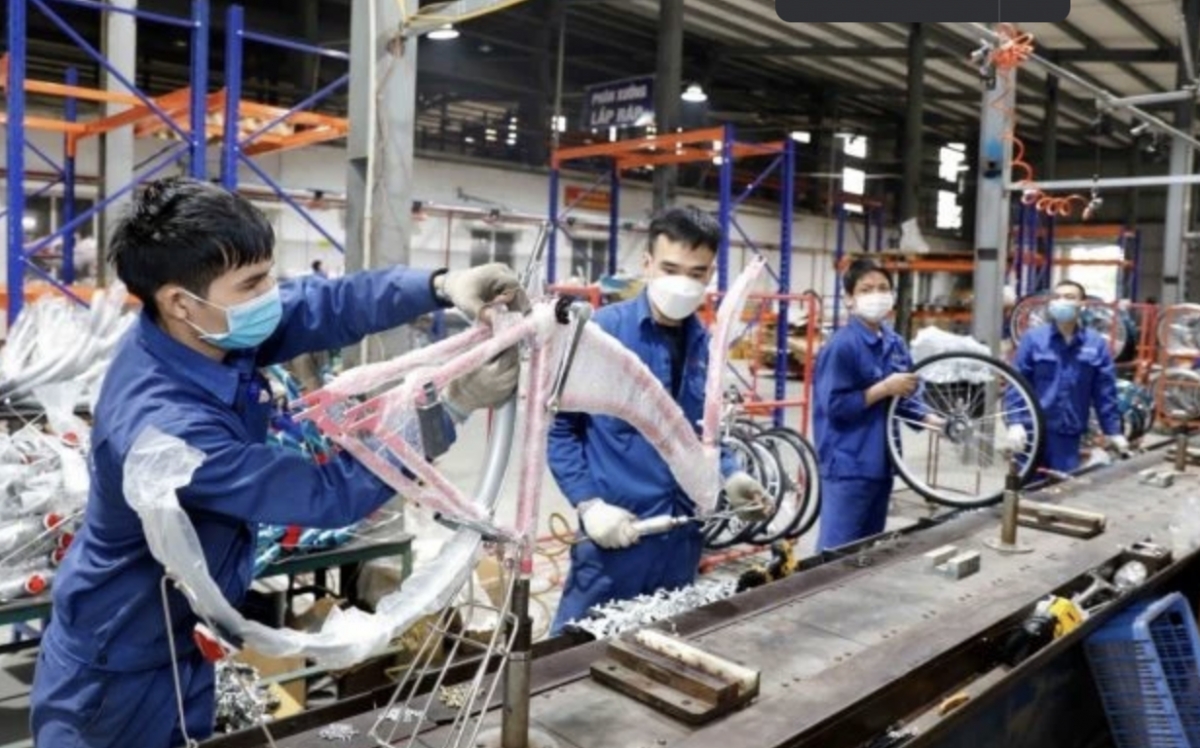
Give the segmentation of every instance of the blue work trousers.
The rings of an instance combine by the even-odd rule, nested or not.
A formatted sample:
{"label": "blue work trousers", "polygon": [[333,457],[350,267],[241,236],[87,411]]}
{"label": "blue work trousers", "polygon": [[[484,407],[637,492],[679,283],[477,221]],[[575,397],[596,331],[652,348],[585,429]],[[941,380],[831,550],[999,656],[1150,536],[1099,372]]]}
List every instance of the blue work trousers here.
{"label": "blue work trousers", "polygon": [[[1081,465],[1080,449],[1082,435],[1077,434],[1073,435],[1054,433],[1046,430],[1043,435],[1043,442],[1040,452],[1038,466],[1063,473],[1071,473],[1077,470]],[[1034,481],[1048,476],[1038,474],[1030,476]]]}
{"label": "blue work trousers", "polygon": [[693,584],[697,576],[703,545],[698,526],[694,523],[664,534],[644,537],[630,548],[606,551],[585,538],[571,547],[571,567],[552,629],[554,635],[560,633],[564,625],[573,620],[585,618],[590,608],[616,600],[625,600],[664,589],[675,589]]}
{"label": "blue work trousers", "polygon": [[[104,671],[76,662],[60,650],[52,639],[43,643],[38,656],[33,685],[34,698],[31,725],[35,748],[172,748],[185,744],[180,724],[176,688],[171,667],[129,672]],[[195,652],[179,661],[180,684],[189,738],[202,740],[212,735],[215,705],[214,667]]]}
{"label": "blue work trousers", "polygon": [[817,548],[818,552],[840,547],[880,533],[885,529],[894,479],[823,478],[821,488],[821,507]]}

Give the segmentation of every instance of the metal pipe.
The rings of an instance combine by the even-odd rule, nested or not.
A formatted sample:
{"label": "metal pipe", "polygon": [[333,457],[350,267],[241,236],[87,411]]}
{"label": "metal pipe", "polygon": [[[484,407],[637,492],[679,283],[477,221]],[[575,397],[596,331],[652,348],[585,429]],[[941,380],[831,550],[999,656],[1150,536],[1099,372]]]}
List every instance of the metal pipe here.
{"label": "metal pipe", "polygon": [[349,61],[350,57],[348,53],[337,50],[317,46],[284,38],[251,31],[243,31],[242,35],[244,39],[280,47],[303,53],[345,61]]}
{"label": "metal pipe", "polygon": [[[614,159],[610,167],[609,231],[606,268],[609,275],[615,275],[617,270],[617,263],[619,251],[620,215],[619,199],[621,176],[618,162]],[[596,279],[588,278],[589,283]]]}
{"label": "metal pipe", "polygon": [[1175,447],[1175,470],[1180,473],[1186,472],[1188,460],[1188,433],[1186,428],[1180,428],[1177,433]]}
{"label": "metal pipe", "polygon": [[209,55],[209,30],[210,12],[208,0],[193,0],[192,5],[191,55],[190,126],[190,155],[189,172],[191,177],[201,180],[207,179],[206,147],[207,141],[207,98]]}
{"label": "metal pipe", "polygon": [[717,291],[724,293],[728,287],[729,266],[730,230],[732,223],[732,211],[734,207],[731,203],[733,183],[733,143],[735,135],[733,126],[727,123],[723,128],[721,151],[722,157],[719,174],[719,196],[718,219],[721,230],[720,244],[718,251]]}
{"label": "metal pipe", "polygon": [[836,331],[839,325],[842,291],[842,262],[845,256],[845,232],[847,217],[844,203],[839,202],[836,209],[837,213],[837,222],[834,263],[835,267],[835,281],[833,311],[833,327]]}
{"label": "metal pipe", "polygon": [[567,16],[561,4],[555,2],[555,9],[559,16],[559,32],[556,65],[556,73],[553,109],[553,120],[551,129],[552,149],[558,149],[560,141],[560,122],[563,116],[562,107],[565,67],[565,50],[567,34],[566,28]]}
{"label": "metal pipe", "polygon": [[[780,240],[779,281],[778,286],[781,297],[778,302],[776,326],[775,395],[776,402],[786,400],[787,371],[788,365],[789,301],[786,296],[791,290],[792,242],[794,207],[795,141],[789,137],[785,139],[782,160],[782,192],[780,200]],[[773,414],[775,427],[783,427],[784,412],[782,407],[776,407]],[[807,324],[814,325],[814,320],[809,319]]]}
{"label": "metal pipe", "polygon": [[546,263],[546,278],[547,284],[554,284],[556,279],[557,249],[560,217],[558,213],[559,207],[559,192],[560,172],[556,164],[551,167],[549,178],[549,221],[547,251],[545,259]]}
{"label": "metal pipe", "polygon": [[515,581],[512,604],[513,623],[517,629],[512,651],[505,669],[501,737],[501,748],[527,748],[529,740],[532,633],[532,623],[529,616],[530,578],[523,574]]}
{"label": "metal pipe", "polygon": [[[751,196],[754,192],[774,171],[782,162],[784,157],[781,155],[771,161],[771,163],[761,172],[757,176],[733,201],[732,207],[735,211],[745,200]],[[788,142],[792,142],[789,137]]]}
{"label": "metal pipe", "polygon": [[144,20],[184,28],[192,28],[194,20],[147,11],[134,8],[127,8],[103,2],[98,2],[94,0],[52,0],[57,4],[78,6],[104,12],[118,13],[128,15],[140,20]]}
{"label": "metal pipe", "polygon": [[247,166],[286,203],[294,210],[335,248],[341,253],[345,255],[345,249],[343,244],[337,240],[301,206],[269,175],[250,158],[240,153],[238,155],[243,163]]}
{"label": "metal pipe", "polygon": [[[25,145],[30,150],[59,175],[60,180],[62,178],[64,170],[39,147],[34,143],[26,140]],[[75,105],[75,98],[67,96],[65,100],[64,107],[68,110],[68,114],[63,117],[68,121],[74,121],[69,113],[70,109]],[[68,68],[68,80],[71,73],[74,68]]]}
{"label": "metal pipe", "polygon": [[7,309],[7,324],[10,332],[20,313],[24,298],[24,257],[23,253],[24,233],[23,221],[25,204],[24,186],[25,156],[24,152],[25,136],[23,125],[25,114],[25,93],[27,13],[27,0],[8,0],[8,75],[6,96],[8,117],[6,125],[8,178],[7,259],[6,263],[8,300]]}
{"label": "metal pipe", "polygon": [[[68,225],[74,222],[75,216],[76,140],[71,134],[64,134],[62,219],[64,224]],[[75,247],[75,231],[69,231],[63,236],[61,274],[63,282],[67,284],[73,283],[75,279],[74,255]],[[64,101],[64,119],[69,122],[76,122],[78,113],[78,102],[74,96],[67,96]],[[74,87],[78,85],[78,69],[72,66],[66,70],[65,81],[67,86]]]}
{"label": "metal pipe", "polygon": [[[1032,52],[1028,59],[1038,64],[1044,69],[1089,91],[1098,97],[1101,103],[1110,105],[1117,97],[1105,89],[1086,80],[1073,72],[1054,63]],[[1200,147],[1200,142],[1192,136],[1174,127],[1158,117],[1133,106],[1115,107],[1125,110],[1134,118],[1147,123],[1163,132],[1185,140],[1195,147]],[[993,42],[1001,41],[1000,35],[986,25],[972,22],[958,22],[954,24],[971,32],[972,36],[980,34],[987,40]]]}
{"label": "metal pipe", "polygon": [[240,5],[229,5],[226,21],[225,84],[226,97],[224,116],[222,152],[221,183],[225,189],[232,191],[237,188],[238,178],[238,155],[240,151],[239,120],[239,106],[241,93],[244,11]]}
{"label": "metal pipe", "polygon": [[917,217],[919,208],[918,192],[921,174],[923,141],[922,136],[923,116],[925,101],[924,77],[928,31],[925,24],[915,22],[909,26],[907,45],[907,90],[904,139],[903,174],[898,212],[899,222]]}
{"label": "metal pipe", "polygon": [[1020,497],[1019,486],[1014,480],[1013,475],[1014,471],[1010,471],[1010,475],[1006,480],[1006,488],[1003,499],[1000,543],[1006,546],[1015,546],[1017,542],[1017,522],[1019,510],[1019,501]]}
{"label": "metal pipe", "polygon": [[1118,107],[1127,107],[1187,101],[1196,99],[1198,95],[1196,88],[1187,88],[1179,90],[1116,98],[1107,103],[1111,106]]}
{"label": "metal pipe", "polygon": [[1137,177],[1117,177],[1109,178],[1060,180],[1026,183],[1017,183],[1009,182],[1006,186],[1009,191],[1023,192],[1029,189],[1048,191],[1086,190],[1095,187],[1099,189],[1116,188],[1130,188],[1178,185],[1191,185],[1200,184],[1200,174],[1190,174]]}

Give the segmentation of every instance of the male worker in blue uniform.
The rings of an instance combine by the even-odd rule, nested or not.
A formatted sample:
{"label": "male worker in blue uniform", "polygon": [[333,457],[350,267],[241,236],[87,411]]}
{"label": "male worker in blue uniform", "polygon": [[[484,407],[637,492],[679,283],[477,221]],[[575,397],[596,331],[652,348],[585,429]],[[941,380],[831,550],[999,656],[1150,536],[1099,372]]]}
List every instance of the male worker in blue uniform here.
{"label": "male worker in blue uniform", "polygon": [[[571,413],[558,415],[549,433],[548,466],[566,498],[577,510],[584,537],[571,548],[571,567],[552,630],[556,634],[570,621],[584,618],[592,606],[692,584],[698,571],[703,542],[697,522],[659,535],[639,537],[634,521],[660,515],[691,516],[695,508],[673,478],[665,461],[633,426],[621,420],[603,416]],[[646,290],[633,299],[601,308],[592,320],[639,356],[673,397],[690,422],[698,424],[703,414],[709,338],[695,312],[703,301],[720,241],[720,228],[712,217],[694,208],[671,208],[655,216],[649,227],[649,249],[643,260]],[[725,491],[731,505],[749,519],[764,511],[766,496],[761,486],[746,473],[735,471],[731,458],[722,459],[722,474],[727,476]],[[596,386],[620,386],[620,382],[598,382]]]}
{"label": "male worker in blue uniform", "polygon": [[[56,579],[52,618],[43,637],[32,692],[32,731],[38,748],[131,746],[165,748],[212,734],[214,711],[214,671],[192,639],[197,620],[183,597],[172,589],[165,612],[161,589],[164,570],[151,556],[139,519],[122,494],[123,465],[134,440],[149,426],[180,438],[207,456],[179,497],[196,528],[212,576],[234,606],[242,602],[253,574],[256,523],[295,524],[321,528],[339,528],[363,518],[389,500],[395,492],[345,453],[320,466],[293,452],[264,444],[272,399],[268,383],[256,368],[310,351],[341,348],[440,307],[457,306],[474,315],[490,300],[518,295],[516,278],[509,268],[493,265],[455,272],[395,268],[328,280],[313,276],[278,285],[272,276],[274,235],[264,215],[242,198],[205,182],[170,178],[150,185],[114,232],[109,249],[118,276],[143,303],[142,315],[120,344],[97,403],[91,453],[91,489],[84,522]],[[519,362],[511,354],[448,387],[444,397],[458,414],[497,403],[514,392]]]}
{"label": "male worker in blue uniform", "polygon": [[912,361],[903,340],[885,321],[895,305],[890,277],[878,266],[867,260],[856,260],[846,272],[843,283],[851,316],[849,322],[832,336],[818,354],[814,376],[814,431],[819,463],[822,502],[817,551],[840,547],[884,531],[895,474],[887,452],[886,435],[888,400],[901,397],[900,416],[940,429],[942,418],[928,413],[918,395],[919,379],[911,373]]}
{"label": "male worker in blue uniform", "polygon": [[[1032,387],[1043,412],[1044,429],[1038,467],[1061,473],[1071,473],[1080,467],[1080,442],[1088,429],[1091,409],[1095,408],[1101,428],[1111,447],[1120,452],[1127,452],[1130,446],[1122,431],[1117,394],[1115,369],[1107,341],[1099,334],[1081,324],[1081,314],[1086,292],[1082,284],[1065,279],[1056,285],[1047,308],[1050,319],[1048,323],[1028,330],[1019,342],[1015,366]],[[1014,417],[1010,422],[1007,433],[1009,447],[1017,451],[1025,447],[1031,422],[1027,417]]]}

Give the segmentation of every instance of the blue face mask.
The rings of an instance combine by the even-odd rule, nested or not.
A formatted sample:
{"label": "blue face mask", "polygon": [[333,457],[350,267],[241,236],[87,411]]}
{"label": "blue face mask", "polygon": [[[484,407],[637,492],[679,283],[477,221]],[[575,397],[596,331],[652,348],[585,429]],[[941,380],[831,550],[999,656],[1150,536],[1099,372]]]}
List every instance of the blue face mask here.
{"label": "blue face mask", "polygon": [[1079,303],[1073,300],[1067,299],[1055,299],[1050,301],[1048,308],[1048,312],[1051,318],[1057,323],[1066,323],[1075,321],[1079,315]]}
{"label": "blue face mask", "polygon": [[201,339],[224,350],[238,350],[255,348],[262,344],[277,328],[282,316],[282,305],[278,285],[273,285],[271,289],[257,297],[237,305],[225,307],[213,303],[192,294],[188,294],[205,304],[224,310],[227,322],[227,333],[209,333],[188,320],[190,325],[200,333]]}

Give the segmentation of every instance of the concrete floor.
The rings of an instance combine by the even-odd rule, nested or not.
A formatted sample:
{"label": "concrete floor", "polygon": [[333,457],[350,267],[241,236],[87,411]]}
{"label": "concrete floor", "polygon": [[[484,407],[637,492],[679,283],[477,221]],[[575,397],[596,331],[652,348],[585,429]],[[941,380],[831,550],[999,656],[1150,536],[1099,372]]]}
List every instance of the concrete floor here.
{"label": "concrete floor", "polygon": [[[35,650],[0,657],[0,748],[13,748],[31,745],[28,730],[28,695],[32,678]],[[442,461],[440,466],[444,473],[459,486],[470,488],[474,483],[487,440],[487,418],[471,419],[460,431],[458,443]],[[568,566],[567,557],[563,556],[539,555],[536,567],[534,617],[536,634],[544,635],[558,602]],[[563,546],[550,539],[550,515],[560,513],[574,526],[574,514],[547,470],[538,515],[538,534],[544,541],[543,548],[551,553]],[[433,557],[448,531],[411,512],[406,519],[406,530],[416,535],[414,550],[418,564]],[[930,513],[929,507],[919,496],[901,486],[895,495],[888,530],[903,527]],[[511,469],[500,498],[499,518],[506,519],[514,516],[517,504],[517,482],[515,470]],[[712,573],[721,576],[737,576],[742,570],[762,559],[760,555],[730,562]],[[798,551],[802,556],[812,554],[817,533],[815,529],[799,541]],[[799,397],[800,385],[796,382],[788,382],[788,397]],[[795,411],[790,411],[786,421],[795,428],[798,416]],[[0,628],[0,642],[10,641],[11,632]]]}

